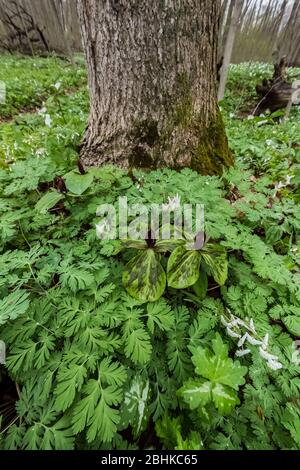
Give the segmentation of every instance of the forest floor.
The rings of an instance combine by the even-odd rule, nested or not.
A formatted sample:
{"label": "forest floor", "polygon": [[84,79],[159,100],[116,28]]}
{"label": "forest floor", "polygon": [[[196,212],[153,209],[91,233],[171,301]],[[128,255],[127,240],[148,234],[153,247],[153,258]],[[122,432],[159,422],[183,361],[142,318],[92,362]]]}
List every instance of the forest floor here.
{"label": "forest floor", "polygon": [[[0,339],[6,344],[6,365],[0,368],[0,449],[98,449],[102,448],[233,449],[300,449],[300,362],[297,349],[300,332],[300,107],[294,107],[288,120],[282,122],[282,112],[255,117],[251,114],[256,104],[255,85],[272,76],[272,66],[260,63],[233,65],[231,69],[225,98],[221,105],[231,148],[237,165],[219,177],[201,176],[187,169],[179,173],[169,170],[134,173],[134,179],[119,169],[106,167],[83,174],[77,170],[78,149],[87,121],[89,105],[85,66],[80,56],[75,67],[57,58],[22,58],[5,55],[1,57],[0,81],[6,85],[6,100],[0,107]],[[178,193],[183,203],[205,204],[205,235],[210,241],[201,255],[178,247],[170,254],[132,248],[121,251],[117,241],[97,239],[95,224],[100,223],[95,211],[100,203],[117,205],[119,196],[127,196],[129,203],[164,203]],[[154,288],[164,294],[153,303],[129,296],[137,290],[128,277],[132,271],[142,279],[137,296]],[[192,255],[199,273],[174,270],[174,262]],[[157,278],[146,278],[148,264],[156,267]],[[189,275],[194,280],[187,287],[179,288]]]}

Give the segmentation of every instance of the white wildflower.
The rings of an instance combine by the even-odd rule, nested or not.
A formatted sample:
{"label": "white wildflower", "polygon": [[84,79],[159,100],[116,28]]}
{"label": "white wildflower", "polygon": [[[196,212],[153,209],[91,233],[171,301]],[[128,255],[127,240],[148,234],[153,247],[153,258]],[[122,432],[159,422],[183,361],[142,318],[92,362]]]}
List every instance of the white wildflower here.
{"label": "white wildflower", "polygon": [[237,319],[236,318],[237,322],[238,325],[243,327],[246,328],[248,327],[246,323],[242,320],[238,318]]}
{"label": "white wildflower", "polygon": [[278,359],[278,357],[269,353],[266,351],[261,347],[259,349],[260,355],[262,358],[268,361],[277,361]]}
{"label": "white wildflower", "polygon": [[269,334],[267,333],[264,338],[262,344],[262,349],[266,350],[268,346],[269,340]]}
{"label": "white wildflower", "polygon": [[59,90],[61,86],[61,82],[57,82],[53,85],[54,87],[55,88],[57,89],[55,90]]}
{"label": "white wildflower", "polygon": [[231,329],[232,328],[238,326],[238,322],[237,319],[234,319],[233,321],[232,319],[228,325]]}
{"label": "white wildflower", "polygon": [[222,325],[226,327],[230,325],[229,324],[226,319],[225,319],[223,315],[221,315],[221,323],[224,324]]}
{"label": "white wildflower", "polygon": [[238,345],[239,348],[242,347],[247,339],[248,335],[248,333],[247,333],[239,340]]}
{"label": "white wildflower", "polygon": [[261,346],[262,342],[258,340],[257,340],[251,336],[252,335],[247,334],[247,340],[251,345],[256,346]]}
{"label": "white wildflower", "polygon": [[228,335],[233,338],[241,338],[241,335],[235,332],[228,327],[226,329]]}
{"label": "white wildflower", "polygon": [[243,357],[251,353],[251,350],[249,349],[240,349],[242,350],[237,350],[235,354],[238,357]]}
{"label": "white wildflower", "polygon": [[36,153],[36,156],[43,156],[45,154],[45,150],[44,148],[40,148],[38,149],[37,149],[35,153]]}
{"label": "white wildflower", "polygon": [[269,121],[267,120],[263,120],[257,123],[258,128],[259,127],[263,126],[264,125],[269,123]]}
{"label": "white wildflower", "polygon": [[269,360],[267,363],[268,367],[272,369],[273,370],[278,370],[283,368],[283,366],[280,362],[273,360]]}
{"label": "white wildflower", "polygon": [[256,334],[256,330],[255,328],[253,319],[250,319],[249,326],[250,330],[255,334]]}
{"label": "white wildflower", "polygon": [[286,178],[286,186],[289,186],[291,184],[291,180],[295,177],[293,176],[288,175]]}
{"label": "white wildflower", "polygon": [[49,114],[46,114],[45,117],[45,125],[50,128],[52,125],[52,120]]}

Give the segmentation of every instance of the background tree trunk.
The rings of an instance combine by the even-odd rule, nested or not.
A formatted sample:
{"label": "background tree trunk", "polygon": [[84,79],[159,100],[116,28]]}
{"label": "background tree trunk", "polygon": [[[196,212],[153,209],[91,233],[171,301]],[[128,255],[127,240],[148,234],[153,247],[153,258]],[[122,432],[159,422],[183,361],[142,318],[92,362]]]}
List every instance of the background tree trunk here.
{"label": "background tree trunk", "polygon": [[231,60],[235,37],[241,19],[241,15],[243,7],[243,0],[232,0],[233,7],[232,9],[229,29],[224,48],[223,63],[220,72],[220,80],[218,94],[218,100],[220,101],[224,99],[225,89],[226,84]]}
{"label": "background tree trunk", "polygon": [[229,150],[222,119],[218,110],[216,93],[217,61],[217,48],[221,5],[219,0],[168,0],[160,1],[138,0],[77,0],[79,17],[88,70],[90,94],[90,113],[89,122],[83,142],[81,156],[85,166],[97,166],[108,163],[116,164],[124,168],[133,167],[155,168],[165,166],[174,168],[189,167],[206,174],[220,173],[223,167],[233,163]]}

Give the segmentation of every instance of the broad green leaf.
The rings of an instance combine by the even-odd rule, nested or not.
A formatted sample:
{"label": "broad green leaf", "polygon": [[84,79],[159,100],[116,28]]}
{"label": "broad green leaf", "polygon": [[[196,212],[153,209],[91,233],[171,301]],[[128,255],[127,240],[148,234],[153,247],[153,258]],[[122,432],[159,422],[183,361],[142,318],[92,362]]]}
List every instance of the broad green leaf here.
{"label": "broad green leaf", "polygon": [[178,247],[186,243],[185,240],[181,239],[173,239],[169,240],[160,240],[156,242],[155,247],[155,251],[161,253],[171,252],[177,248]]}
{"label": "broad green leaf", "polygon": [[60,200],[64,199],[64,195],[56,191],[50,191],[44,195],[37,203],[35,207],[36,211],[39,213],[43,214],[47,213],[47,211],[53,208]]}
{"label": "broad green leaf", "polygon": [[149,413],[147,403],[150,395],[149,380],[145,381],[145,380],[138,376],[133,379],[130,388],[125,394],[124,400],[121,411],[121,420],[120,424],[124,430],[127,428],[130,423],[135,437],[138,437],[141,433],[146,427],[148,421]]}
{"label": "broad green leaf", "polygon": [[179,450],[182,451],[187,450],[193,451],[198,450],[202,450],[203,448],[203,443],[201,437],[201,436],[198,432],[194,431],[192,431],[187,439],[183,439],[182,436],[178,436],[177,443],[176,447],[175,445],[175,450]]}
{"label": "broad green leaf", "polygon": [[146,250],[148,246],[146,242],[143,240],[126,240],[121,242],[121,246],[119,247],[118,248],[118,252],[122,251],[123,249],[127,249],[131,248],[141,250]]}
{"label": "broad green leaf", "polygon": [[70,192],[76,195],[81,195],[92,185],[94,177],[92,173],[81,174],[77,171],[72,171],[70,172],[64,176],[65,183],[68,190]]}
{"label": "broad green leaf", "polygon": [[184,289],[194,285],[199,278],[200,270],[199,272],[201,259],[200,251],[187,251],[185,247],[179,247],[174,250],[170,257],[168,261],[167,272],[168,285],[176,289]]}
{"label": "broad green leaf", "polygon": [[230,413],[234,407],[240,403],[239,399],[237,395],[236,391],[227,386],[220,383],[218,383],[213,386],[212,393],[213,402],[221,415],[226,415]]}
{"label": "broad green leaf", "polygon": [[192,360],[195,367],[195,372],[203,378],[200,379],[187,381],[178,392],[178,393],[189,406],[192,410],[196,408],[201,415],[205,415],[207,411],[205,407],[209,403],[213,402],[220,414],[225,415],[229,414],[235,405],[240,404],[237,393],[239,386],[245,383],[244,377],[248,368],[240,366],[238,361],[234,361],[228,357],[228,348],[222,341],[221,337],[218,333],[212,342],[212,348],[213,352],[208,349],[199,348],[193,348],[193,353]]}
{"label": "broad green leaf", "polygon": [[206,297],[208,286],[208,280],[207,275],[204,270],[200,270],[200,274],[199,278],[195,284],[193,285],[193,289],[199,299],[202,300]]}
{"label": "broad green leaf", "polygon": [[283,319],[283,322],[289,332],[293,335],[297,337],[300,337],[300,317],[291,315],[292,316],[288,316]]}
{"label": "broad green leaf", "polygon": [[201,253],[203,262],[209,274],[211,274],[216,282],[221,286],[225,284],[228,277],[228,263],[226,250],[223,247],[215,245],[207,244],[205,248]]}
{"label": "broad green leaf", "polygon": [[129,294],[137,300],[141,301],[156,302],[162,295],[166,286],[166,276],[159,260],[159,255],[149,248],[148,250],[143,251],[133,258],[126,266],[123,275],[123,285]]}
{"label": "broad green leaf", "polygon": [[188,404],[191,410],[193,410],[201,406],[204,406],[211,401],[212,384],[208,381],[200,380],[190,380],[185,383],[177,392],[178,396],[182,397],[184,401]]}
{"label": "broad green leaf", "polygon": [[244,376],[248,368],[240,366],[238,362],[229,358],[225,358],[221,355],[215,355],[206,350],[198,348],[192,358],[195,368],[197,374],[208,379],[214,383],[219,383],[230,386],[236,390],[238,390],[239,386],[245,384]]}

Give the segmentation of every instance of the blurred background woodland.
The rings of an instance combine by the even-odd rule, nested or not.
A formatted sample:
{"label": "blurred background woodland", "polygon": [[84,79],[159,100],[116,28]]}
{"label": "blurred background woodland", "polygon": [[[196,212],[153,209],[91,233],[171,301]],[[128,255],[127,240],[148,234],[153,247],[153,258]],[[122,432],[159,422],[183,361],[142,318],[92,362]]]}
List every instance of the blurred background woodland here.
{"label": "blurred background woodland", "polygon": [[[225,54],[226,45],[230,53],[230,62],[235,63],[251,61],[271,62],[286,55],[288,65],[300,66],[300,0],[222,0],[222,7],[223,14],[222,21],[220,48],[220,60]],[[75,0],[12,0],[8,2],[4,0],[0,0],[0,48],[11,52],[16,51],[27,54],[46,54],[53,52],[71,58],[73,52],[78,52],[82,50],[80,33]]]}

